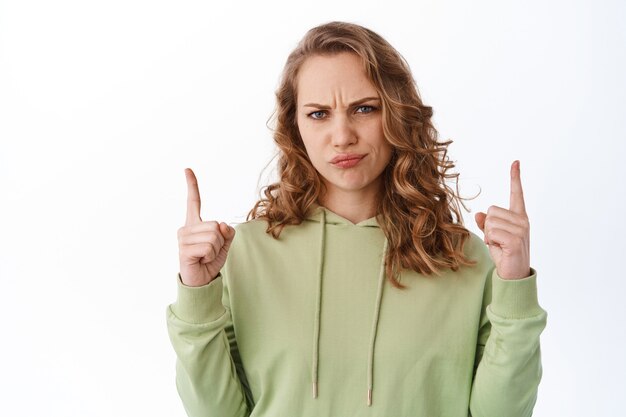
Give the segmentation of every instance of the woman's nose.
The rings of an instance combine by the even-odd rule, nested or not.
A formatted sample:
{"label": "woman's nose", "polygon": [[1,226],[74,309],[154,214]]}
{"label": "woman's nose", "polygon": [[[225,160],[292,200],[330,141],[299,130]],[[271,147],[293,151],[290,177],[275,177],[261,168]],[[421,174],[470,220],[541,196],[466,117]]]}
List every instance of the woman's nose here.
{"label": "woman's nose", "polygon": [[348,146],[357,142],[357,134],[355,129],[352,123],[348,117],[337,117],[334,124],[332,134],[332,142],[333,146],[342,147]]}

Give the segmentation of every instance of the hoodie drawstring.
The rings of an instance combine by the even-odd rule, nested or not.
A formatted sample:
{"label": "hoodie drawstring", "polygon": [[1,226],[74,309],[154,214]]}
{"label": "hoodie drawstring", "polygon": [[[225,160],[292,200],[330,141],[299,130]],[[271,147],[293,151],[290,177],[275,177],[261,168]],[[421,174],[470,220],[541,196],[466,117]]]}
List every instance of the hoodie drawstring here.
{"label": "hoodie drawstring", "polygon": [[[312,367],[312,393],[314,400],[318,395],[318,377],[319,355],[320,324],[321,318],[321,304],[325,242],[325,231],[326,219],[325,210],[321,208],[321,226],[320,259],[319,264],[316,308],[314,322],[314,339]],[[370,338],[367,369],[367,398],[366,402],[367,406],[371,406],[372,402],[373,384],[373,368],[375,345],[381,306],[385,277],[385,255],[387,250],[388,242],[385,238],[379,275],[375,309]]]}
{"label": "hoodie drawstring", "polygon": [[388,243],[386,237],[385,239],[383,249],[383,259],[380,267],[378,287],[376,299],[376,303],[370,339],[368,365],[367,376],[368,380],[367,405],[371,406],[372,402],[373,380],[373,367],[375,344],[379,319],[382,296],[385,278],[385,270],[384,259]]}
{"label": "hoodie drawstring", "polygon": [[325,229],[325,212],[322,208],[321,213],[321,233],[320,256],[318,276],[318,283],[315,315],[314,322],[314,337],[312,373],[312,381],[313,399],[317,398],[318,392],[318,372],[319,350],[320,327],[321,313],[322,276],[323,275],[324,259]]}

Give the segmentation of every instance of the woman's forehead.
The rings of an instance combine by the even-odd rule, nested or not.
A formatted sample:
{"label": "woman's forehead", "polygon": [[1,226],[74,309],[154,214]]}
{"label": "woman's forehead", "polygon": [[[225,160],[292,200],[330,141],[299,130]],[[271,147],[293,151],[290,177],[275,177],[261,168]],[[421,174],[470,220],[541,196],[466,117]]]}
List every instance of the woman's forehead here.
{"label": "woman's forehead", "polygon": [[368,97],[378,97],[377,90],[367,75],[363,67],[361,59],[358,55],[351,53],[341,53],[332,55],[317,55],[307,58],[300,69],[297,82],[298,95],[298,104],[315,103],[333,106],[335,100],[344,103],[350,103]]}

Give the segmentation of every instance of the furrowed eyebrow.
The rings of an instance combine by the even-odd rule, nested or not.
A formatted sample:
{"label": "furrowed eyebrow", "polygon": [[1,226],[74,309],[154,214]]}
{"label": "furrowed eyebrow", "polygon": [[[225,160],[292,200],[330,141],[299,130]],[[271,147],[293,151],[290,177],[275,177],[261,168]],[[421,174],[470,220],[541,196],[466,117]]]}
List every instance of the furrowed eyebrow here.
{"label": "furrowed eyebrow", "polygon": [[[349,104],[349,107],[357,106],[357,105],[373,100],[379,101],[381,100],[377,97],[366,97]],[[322,109],[330,109],[330,106],[316,103],[308,103],[303,105],[303,107],[310,107]]]}

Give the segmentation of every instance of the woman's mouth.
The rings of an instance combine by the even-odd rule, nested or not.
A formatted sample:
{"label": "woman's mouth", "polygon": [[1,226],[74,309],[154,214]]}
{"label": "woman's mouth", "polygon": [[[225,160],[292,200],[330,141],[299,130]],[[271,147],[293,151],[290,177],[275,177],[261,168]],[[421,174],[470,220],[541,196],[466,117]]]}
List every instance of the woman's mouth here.
{"label": "woman's mouth", "polygon": [[337,156],[331,160],[331,164],[337,167],[342,168],[350,168],[355,166],[367,155],[363,154],[343,154]]}

